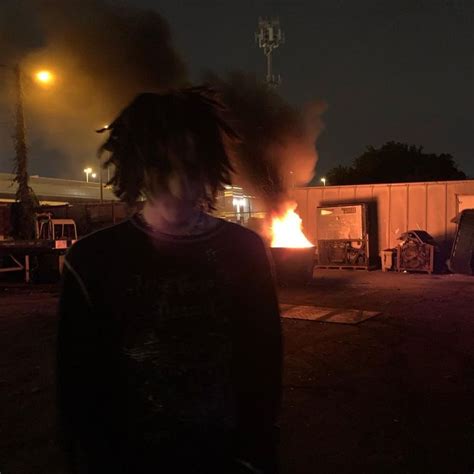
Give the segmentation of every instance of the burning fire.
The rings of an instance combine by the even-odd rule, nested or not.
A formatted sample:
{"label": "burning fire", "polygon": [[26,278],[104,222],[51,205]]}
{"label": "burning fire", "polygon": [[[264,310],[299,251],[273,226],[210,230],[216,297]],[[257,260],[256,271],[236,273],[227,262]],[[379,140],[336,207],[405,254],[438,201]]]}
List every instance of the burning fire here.
{"label": "burning fire", "polygon": [[313,247],[313,245],[305,236],[302,230],[302,220],[299,215],[295,212],[296,204],[291,204],[282,216],[272,216],[271,233],[272,238],[271,247],[298,248],[306,248]]}

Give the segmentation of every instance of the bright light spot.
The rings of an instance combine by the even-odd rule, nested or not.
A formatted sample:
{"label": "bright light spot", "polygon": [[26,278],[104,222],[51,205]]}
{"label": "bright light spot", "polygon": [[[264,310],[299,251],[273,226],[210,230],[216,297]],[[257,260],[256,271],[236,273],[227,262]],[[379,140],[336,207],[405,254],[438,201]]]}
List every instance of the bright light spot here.
{"label": "bright light spot", "polygon": [[313,247],[313,245],[305,236],[302,230],[302,220],[299,215],[295,212],[296,207],[296,203],[290,203],[285,213],[281,216],[275,216],[272,218],[271,231],[272,238],[271,247],[298,248],[306,248]]}
{"label": "bright light spot", "polygon": [[234,198],[233,201],[233,206],[236,207],[237,212],[241,213],[241,209],[242,207],[242,212],[245,208],[246,201],[245,198]]}
{"label": "bright light spot", "polygon": [[90,168],[86,168],[85,170],[84,168],[84,173],[88,174],[92,172],[92,169]]}
{"label": "bright light spot", "polygon": [[93,177],[95,179],[97,175],[95,174],[97,173],[92,173],[91,177],[92,175],[92,179]]}
{"label": "bright light spot", "polygon": [[49,84],[53,81],[54,77],[52,73],[46,70],[42,70],[36,73],[36,80],[43,84]]}

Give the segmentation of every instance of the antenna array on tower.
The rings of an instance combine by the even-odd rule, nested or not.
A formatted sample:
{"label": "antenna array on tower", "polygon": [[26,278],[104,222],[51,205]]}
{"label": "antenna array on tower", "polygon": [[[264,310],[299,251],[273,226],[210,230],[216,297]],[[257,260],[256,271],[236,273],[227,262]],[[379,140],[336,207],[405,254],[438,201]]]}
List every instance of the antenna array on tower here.
{"label": "antenna array on tower", "polygon": [[273,51],[281,45],[285,43],[285,38],[280,26],[279,18],[267,19],[259,18],[257,33],[255,33],[255,40],[257,44],[263,51],[267,60],[267,67],[266,80],[267,84],[273,87],[278,87],[281,83],[281,76],[272,74],[272,57]]}

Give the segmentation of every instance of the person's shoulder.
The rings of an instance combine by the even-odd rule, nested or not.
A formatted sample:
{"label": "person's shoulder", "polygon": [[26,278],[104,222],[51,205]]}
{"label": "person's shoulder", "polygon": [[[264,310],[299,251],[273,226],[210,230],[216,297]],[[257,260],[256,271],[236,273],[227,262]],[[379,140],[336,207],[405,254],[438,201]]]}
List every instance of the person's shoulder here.
{"label": "person's shoulder", "polygon": [[66,254],[66,259],[69,263],[77,265],[86,260],[91,261],[104,256],[105,254],[112,253],[122,244],[124,240],[128,240],[127,234],[130,232],[130,224],[128,219],[120,223],[109,226],[93,232],[81,238],[73,244]]}
{"label": "person's shoulder", "polygon": [[264,239],[260,235],[254,231],[242,225],[233,222],[225,221],[225,224],[227,228],[227,232],[232,236],[232,239],[236,238],[240,246],[245,246],[256,247],[261,248],[266,246]]}

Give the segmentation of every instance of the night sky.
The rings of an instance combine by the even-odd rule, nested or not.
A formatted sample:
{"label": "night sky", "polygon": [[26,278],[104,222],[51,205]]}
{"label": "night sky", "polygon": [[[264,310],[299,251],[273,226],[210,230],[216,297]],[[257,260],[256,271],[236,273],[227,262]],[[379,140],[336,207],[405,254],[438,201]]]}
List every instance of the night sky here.
{"label": "night sky", "polygon": [[[312,99],[323,99],[330,106],[324,116],[326,127],[317,144],[320,157],[316,174],[321,176],[334,165],[348,163],[363,152],[367,145],[379,146],[391,140],[424,146],[426,152],[452,154],[462,170],[474,178],[474,129],[472,117],[474,102],[474,2],[470,0],[357,1],[350,0],[261,2],[244,0],[232,2],[204,0],[171,0],[167,1],[135,0],[134,5],[157,9],[169,22],[176,48],[188,65],[193,80],[198,81],[203,72],[209,69],[222,73],[233,70],[241,70],[265,76],[264,57],[253,41],[259,16],[279,16],[287,41],[275,54],[275,73],[281,74],[283,81],[280,92],[291,103],[299,106]],[[59,167],[46,166],[32,171],[45,175],[64,175]],[[2,152],[1,171],[10,171],[11,167]],[[57,164],[61,159],[60,154],[54,158]],[[39,162],[46,163],[44,156]]]}
{"label": "night sky", "polygon": [[[208,66],[219,71],[240,68],[264,75],[264,57],[252,41],[258,15],[279,15],[287,42],[275,55],[275,71],[283,77],[281,92],[291,103],[300,104],[312,98],[322,98],[330,105],[325,115],[326,130],[317,142],[320,158],[317,171],[319,176],[336,164],[349,162],[364,151],[366,145],[380,146],[390,139],[424,146],[427,152],[451,153],[464,171],[474,177],[474,2],[470,0],[354,1],[295,1],[268,2],[180,1],[161,2],[160,9],[170,22],[175,32],[176,42],[197,78],[201,69]],[[157,2],[141,0],[142,4],[151,5]]]}

